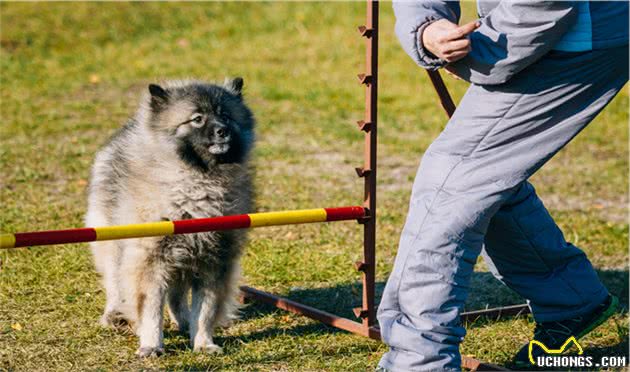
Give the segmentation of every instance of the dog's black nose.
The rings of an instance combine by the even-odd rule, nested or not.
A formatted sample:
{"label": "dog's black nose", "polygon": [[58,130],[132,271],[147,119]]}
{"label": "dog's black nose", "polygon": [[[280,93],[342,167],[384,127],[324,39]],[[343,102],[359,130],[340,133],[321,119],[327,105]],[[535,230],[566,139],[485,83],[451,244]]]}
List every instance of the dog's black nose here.
{"label": "dog's black nose", "polygon": [[224,127],[215,127],[214,132],[215,137],[224,138],[228,136],[228,132],[226,128]]}

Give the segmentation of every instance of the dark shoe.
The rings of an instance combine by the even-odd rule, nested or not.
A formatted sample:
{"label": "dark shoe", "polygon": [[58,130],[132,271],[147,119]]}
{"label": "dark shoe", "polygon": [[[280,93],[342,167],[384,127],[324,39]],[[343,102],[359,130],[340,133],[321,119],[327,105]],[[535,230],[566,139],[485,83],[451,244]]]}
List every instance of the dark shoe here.
{"label": "dark shoe", "polygon": [[[615,313],[619,305],[619,301],[617,297],[609,295],[604,302],[597,307],[594,311],[587,315],[561,321],[537,323],[534,332],[533,340],[539,341],[549,349],[560,349],[571,335],[578,339],[590,332],[607,320]],[[513,361],[517,367],[534,367],[529,359],[529,343],[522,347],[516,355]],[[535,346],[532,350],[532,356],[533,360],[545,354],[544,349]]]}

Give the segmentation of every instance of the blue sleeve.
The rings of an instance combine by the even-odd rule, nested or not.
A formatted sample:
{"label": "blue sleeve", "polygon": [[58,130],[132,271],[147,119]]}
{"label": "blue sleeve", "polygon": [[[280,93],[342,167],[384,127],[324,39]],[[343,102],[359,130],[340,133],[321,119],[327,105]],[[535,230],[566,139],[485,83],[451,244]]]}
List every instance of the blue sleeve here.
{"label": "blue sleeve", "polygon": [[494,85],[504,83],[516,74],[539,59],[551,50],[573,24],[576,20],[577,12],[572,2],[553,1],[512,0],[514,1],[503,1],[487,15],[480,20],[481,26],[470,35],[471,43],[471,52],[464,58],[449,65],[455,71],[457,75],[470,82],[481,85]]}

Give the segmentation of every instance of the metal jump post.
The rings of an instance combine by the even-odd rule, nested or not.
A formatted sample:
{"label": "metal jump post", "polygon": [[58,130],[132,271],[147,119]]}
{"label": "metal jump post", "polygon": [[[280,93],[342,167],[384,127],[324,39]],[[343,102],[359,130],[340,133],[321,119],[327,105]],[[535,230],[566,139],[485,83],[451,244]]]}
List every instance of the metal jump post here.
{"label": "metal jump post", "polygon": [[[259,213],[176,221],[167,221],[127,225],[7,234],[0,234],[0,249],[32,246],[147,237],[279,225],[356,220],[363,226],[363,260],[355,263],[355,267],[362,275],[362,305],[352,310],[360,322],[342,317],[304,304],[247,286],[241,286],[243,298],[263,302],[284,310],[309,317],[334,327],[380,341],[380,332],[376,323],[375,286],[376,204],[377,148],[377,99],[378,77],[378,36],[379,2],[375,0],[367,0],[366,24],[358,27],[359,34],[365,38],[366,56],[365,72],[358,75],[359,80],[365,87],[365,117],[357,122],[359,130],[364,132],[363,166],[355,169],[358,176],[364,179],[363,205],[346,207]],[[529,311],[526,304],[461,313],[462,320],[474,319],[481,316],[497,318],[501,316],[521,314]],[[428,71],[429,77],[437,93],[442,106],[449,117],[455,112],[455,105],[438,71]],[[462,356],[462,365],[469,370],[506,370],[501,367],[481,362],[471,357]]]}

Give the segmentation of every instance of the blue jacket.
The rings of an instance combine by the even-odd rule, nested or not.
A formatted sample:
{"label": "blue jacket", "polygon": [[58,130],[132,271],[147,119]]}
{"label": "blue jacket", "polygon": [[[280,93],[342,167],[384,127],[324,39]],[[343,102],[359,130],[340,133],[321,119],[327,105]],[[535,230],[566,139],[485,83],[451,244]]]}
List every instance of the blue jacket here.
{"label": "blue jacket", "polygon": [[[507,0],[478,0],[477,5],[481,26],[470,35],[472,49],[468,56],[450,65],[460,77],[473,83],[484,85],[501,84],[552,50],[575,52],[611,48],[628,45],[628,1],[573,1]],[[397,0],[393,4],[396,17],[396,32],[405,51],[421,67],[434,70],[446,65],[446,61],[436,58],[426,51],[421,42],[421,33],[431,22],[445,18],[455,23],[459,23],[460,13],[459,1],[419,0]]]}

